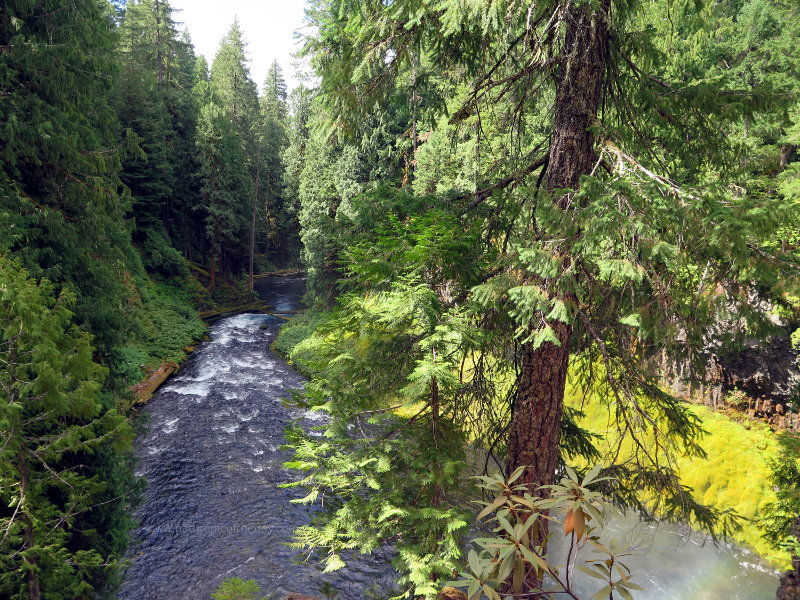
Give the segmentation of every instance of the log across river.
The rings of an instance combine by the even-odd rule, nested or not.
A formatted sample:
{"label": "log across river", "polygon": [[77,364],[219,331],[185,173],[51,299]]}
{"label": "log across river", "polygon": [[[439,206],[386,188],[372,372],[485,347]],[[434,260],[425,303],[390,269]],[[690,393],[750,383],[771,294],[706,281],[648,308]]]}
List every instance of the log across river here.
{"label": "log across river", "polygon": [[[144,426],[136,444],[137,472],[149,482],[136,516],[139,524],[120,596],[122,600],[206,600],[226,577],[258,580],[265,595],[278,599],[291,591],[324,597],[320,590],[326,583],[339,592],[338,600],[388,599],[392,574],[383,554],[348,562],[348,568],[324,576],[313,564],[297,564],[297,551],[287,546],[294,528],[307,522],[307,508],[290,502],[300,492],[278,486],[296,477],[281,466],[292,456],[280,448],[285,427],[294,422],[307,428],[320,427],[321,414],[288,409],[281,401],[303,385],[303,378],[268,349],[283,321],[267,315],[243,314],[217,321],[210,329],[210,341],[204,342],[144,408]],[[612,536],[637,542],[643,555],[627,561],[647,591],[635,594],[638,600],[768,600],[775,597],[776,575],[743,549],[701,543],[697,536],[684,536],[672,528],[641,526],[633,519],[622,519],[613,526]],[[279,313],[300,309],[305,280],[297,276],[262,278],[256,283],[263,298]],[[597,590],[597,580],[579,584],[586,590]]]}

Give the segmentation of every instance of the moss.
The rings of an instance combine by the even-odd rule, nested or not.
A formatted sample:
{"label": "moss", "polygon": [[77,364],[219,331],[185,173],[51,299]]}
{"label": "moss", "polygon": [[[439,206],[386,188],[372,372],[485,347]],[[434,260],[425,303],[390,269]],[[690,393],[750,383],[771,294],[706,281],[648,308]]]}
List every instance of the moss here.
{"label": "moss", "polygon": [[[742,529],[734,535],[735,541],[752,549],[777,568],[786,568],[790,562],[789,554],[773,550],[763,538],[763,533],[758,521],[762,516],[765,505],[776,500],[770,482],[771,472],[768,461],[778,453],[777,435],[763,424],[735,422],[702,406],[694,406],[690,408],[702,421],[702,426],[708,433],[701,442],[707,458],[680,456],[677,460],[677,469],[683,484],[693,489],[698,501],[721,510],[732,509],[747,520],[742,521]],[[602,434],[611,445],[616,431],[614,423],[610,420],[608,410],[597,397],[591,396],[582,403],[583,396],[574,388],[569,388],[566,397],[567,405],[582,409],[585,415],[579,424],[594,433]]]}
{"label": "moss", "polygon": [[[789,554],[774,551],[763,538],[763,533],[758,521],[762,516],[765,505],[776,500],[770,484],[771,472],[768,461],[778,454],[777,436],[764,425],[756,423],[739,423],[699,405],[690,409],[701,419],[703,427],[708,433],[701,442],[707,458],[678,457],[677,468],[683,484],[693,489],[698,501],[721,510],[733,510],[744,518],[741,530],[735,536],[735,541],[752,549],[777,568],[785,568],[789,563]],[[283,326],[274,345],[275,349],[308,375],[313,375],[315,360],[324,355],[324,349],[329,340],[321,325],[333,314],[308,311]],[[615,441],[616,427],[609,415],[608,409],[595,394],[586,398],[574,387],[568,386],[566,400],[568,406],[581,409],[585,416],[579,419],[579,424],[591,432],[602,435],[605,440],[598,443],[598,448],[602,453],[604,442],[611,448]],[[406,406],[397,412],[402,416],[411,417],[420,407]],[[466,373],[471,370],[467,364]]]}

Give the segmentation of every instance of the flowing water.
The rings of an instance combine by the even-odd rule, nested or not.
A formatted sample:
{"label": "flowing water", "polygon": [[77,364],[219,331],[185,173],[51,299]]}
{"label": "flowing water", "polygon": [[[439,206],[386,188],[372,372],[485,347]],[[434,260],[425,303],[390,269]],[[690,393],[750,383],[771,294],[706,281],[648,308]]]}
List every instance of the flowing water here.
{"label": "flowing water", "polygon": [[[311,564],[296,564],[296,551],[286,546],[294,528],[308,521],[306,508],[290,502],[299,491],[277,487],[295,477],[281,466],[291,455],[280,448],[285,427],[294,421],[310,429],[321,426],[321,414],[291,410],[282,403],[292,389],[303,387],[302,377],[268,349],[282,321],[266,315],[244,314],[220,320],[210,328],[210,341],[202,343],[175,376],[160,389],[144,409],[146,425],[137,442],[138,473],[149,481],[144,501],[137,513],[139,524],[131,564],[120,593],[121,600],[207,600],[220,583],[229,576],[255,580],[275,599],[291,591],[321,596],[320,589],[327,582],[339,591],[339,600],[357,600],[368,596],[368,590],[387,589],[391,573],[381,555],[349,562],[349,568],[324,576]],[[635,593],[637,600],[772,600],[777,586],[776,575],[743,549],[702,544],[698,536],[683,536],[679,530],[638,524],[634,519],[621,519],[611,526],[611,535],[638,546],[643,555],[626,561],[647,591]],[[305,281],[298,277],[276,277],[260,281],[260,294],[279,312],[299,309]],[[584,577],[576,583],[583,597],[589,598],[600,582]]]}
{"label": "flowing water", "polygon": [[[674,525],[641,523],[634,515],[620,515],[609,520],[600,539],[605,545],[614,544],[614,548],[630,547],[632,555],[621,560],[634,573],[633,581],[646,590],[633,593],[637,600],[774,600],[778,583],[777,574],[749,551],[734,545],[722,544],[716,546],[703,535]],[[603,586],[602,582],[576,570],[574,586],[581,598],[589,598]],[[554,554],[560,558],[561,565],[565,562],[566,544],[556,531],[554,537],[555,545]],[[594,553],[586,547],[578,556],[583,559],[601,558],[600,554]]]}
{"label": "flowing water", "polygon": [[[353,561],[351,569],[324,576],[312,565],[294,565],[297,551],[286,546],[294,528],[308,521],[306,508],[289,502],[299,491],[277,487],[296,478],[281,467],[292,455],[280,449],[285,427],[294,421],[310,429],[320,425],[320,413],[288,410],[281,401],[304,383],[300,375],[268,349],[282,321],[267,315],[243,314],[217,321],[210,329],[210,341],[200,344],[175,377],[162,387],[145,407],[145,429],[137,441],[138,473],[149,481],[144,500],[136,515],[139,521],[132,561],[119,597],[126,600],[206,600],[225,578],[257,579],[263,591],[278,599],[289,591],[317,595],[324,581],[340,592],[338,599],[351,600],[363,598],[366,590],[386,581],[388,570],[381,559]],[[264,285],[263,297],[278,312],[299,309],[304,283],[301,278],[281,277]]]}

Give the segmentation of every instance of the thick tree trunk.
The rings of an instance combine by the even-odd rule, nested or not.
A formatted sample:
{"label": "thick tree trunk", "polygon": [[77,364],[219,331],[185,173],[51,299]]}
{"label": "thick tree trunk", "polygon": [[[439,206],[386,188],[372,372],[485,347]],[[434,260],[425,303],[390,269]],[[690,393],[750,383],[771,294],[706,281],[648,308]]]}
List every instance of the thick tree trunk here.
{"label": "thick tree trunk", "polygon": [[[592,129],[598,118],[608,56],[608,22],[609,0],[602,0],[599,7],[585,3],[579,7],[570,2],[565,15],[566,27],[562,61],[556,79],[556,94],[553,127],[545,185],[562,209],[570,210],[573,196],[567,190],[578,189],[581,176],[591,173],[597,159]],[[536,496],[546,494],[537,487],[553,483],[559,454],[559,438],[572,328],[569,324],[551,320],[552,327],[561,345],[546,343],[535,350],[531,344],[523,345],[519,386],[512,413],[507,466],[510,472],[520,466],[527,467],[522,479]],[[541,543],[545,532],[540,530],[534,542]],[[537,583],[529,576],[528,585]],[[574,301],[573,297],[561,300]]]}
{"label": "thick tree trunk", "polygon": [[561,345],[547,343],[535,350],[530,343],[522,347],[522,362],[518,390],[515,400],[509,440],[508,467],[509,473],[521,466],[527,467],[522,479],[530,488],[533,495],[542,495],[537,487],[553,483],[559,452],[558,447],[569,353],[569,343],[572,327],[559,321],[552,324]]}
{"label": "thick tree trunk", "polygon": [[796,146],[792,144],[788,144],[781,147],[780,152],[780,161],[779,165],[780,171],[784,170],[788,164],[790,160],[792,155],[796,149]]}

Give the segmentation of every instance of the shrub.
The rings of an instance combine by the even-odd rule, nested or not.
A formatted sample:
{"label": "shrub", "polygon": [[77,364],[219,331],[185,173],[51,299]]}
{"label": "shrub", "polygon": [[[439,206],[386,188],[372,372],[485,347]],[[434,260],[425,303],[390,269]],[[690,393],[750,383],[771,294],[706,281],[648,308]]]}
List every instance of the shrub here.
{"label": "shrub", "polygon": [[167,276],[179,276],[184,277],[188,275],[188,268],[185,260],[178,250],[172,247],[162,232],[157,230],[152,230],[147,232],[145,241],[142,245],[144,266],[151,272],[155,272]]}
{"label": "shrub", "polygon": [[266,596],[262,596],[260,587],[256,581],[252,579],[244,580],[240,578],[227,578],[212,595],[213,600],[261,600],[266,598]]}

